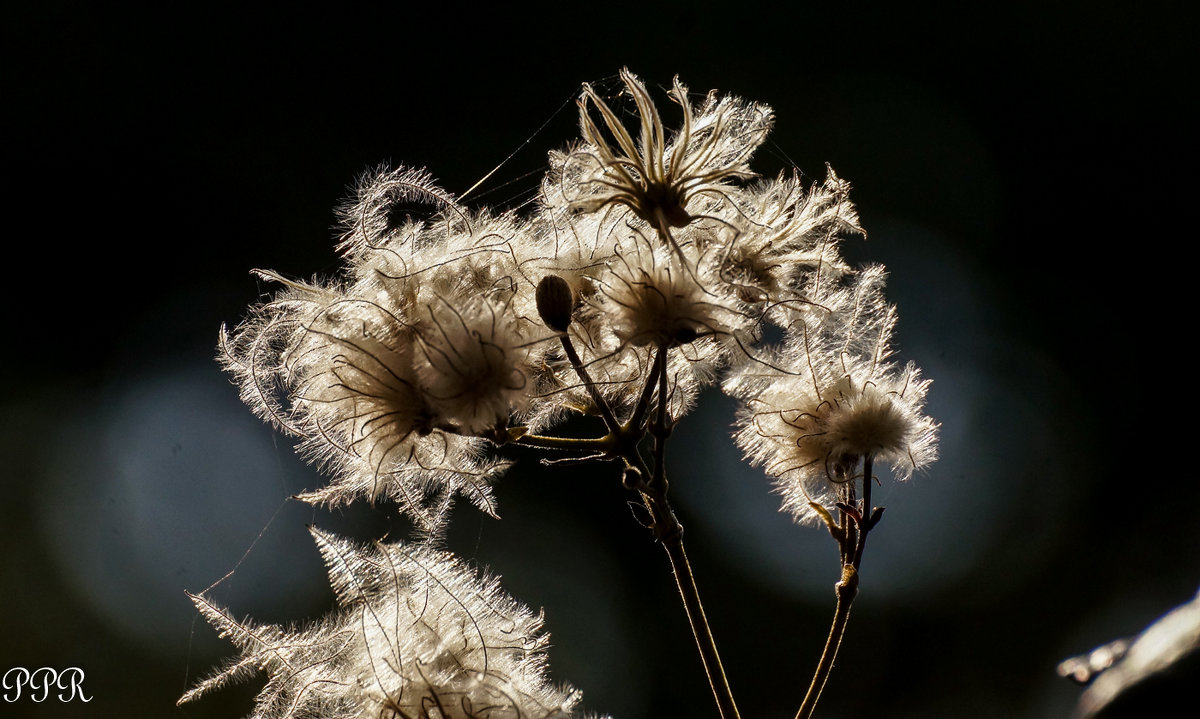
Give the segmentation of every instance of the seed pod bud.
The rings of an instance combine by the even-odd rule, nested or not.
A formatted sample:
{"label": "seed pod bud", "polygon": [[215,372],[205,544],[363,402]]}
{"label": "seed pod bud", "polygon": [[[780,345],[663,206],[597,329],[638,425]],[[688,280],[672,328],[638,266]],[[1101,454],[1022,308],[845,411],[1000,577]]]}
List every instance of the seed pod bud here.
{"label": "seed pod bud", "polygon": [[558,275],[546,275],[539,283],[536,289],[536,305],[540,316],[546,326],[557,332],[566,332],[570,324],[574,301],[573,293],[568,283]]}

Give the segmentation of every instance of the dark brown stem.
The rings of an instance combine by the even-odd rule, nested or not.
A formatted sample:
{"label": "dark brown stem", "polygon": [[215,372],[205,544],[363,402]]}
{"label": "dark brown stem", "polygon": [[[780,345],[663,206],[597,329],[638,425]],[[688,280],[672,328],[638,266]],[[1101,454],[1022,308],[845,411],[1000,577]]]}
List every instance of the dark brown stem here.
{"label": "dark brown stem", "polygon": [[854,566],[856,570],[860,570],[868,532],[872,529],[874,519],[871,498],[873,484],[872,469],[872,457],[869,455],[864,458],[864,471],[862,505],[861,511],[863,519],[863,525],[860,531],[854,554]]}
{"label": "dark brown stem", "polygon": [[667,351],[665,347],[660,347],[653,362],[651,373],[640,395],[639,400],[631,417],[624,429],[627,434],[640,434],[642,430],[641,424],[644,420],[649,407],[649,403],[654,391],[658,384],[658,379],[661,373],[665,373],[665,368],[667,356]]}
{"label": "dark brown stem", "polygon": [[[652,528],[667,553],[690,627],[722,719],[740,719],[699,595],[698,589],[682,541],[683,530],[666,498],[667,484],[665,473],[665,442],[670,433],[670,420],[668,411],[667,346],[663,345],[658,348],[650,374],[628,423],[621,427],[607,402],[601,396],[569,338],[564,332],[560,337],[566,355],[603,417],[609,433],[606,437],[575,441],[565,438],[522,435],[513,440],[520,444],[552,449],[599,449],[624,459],[626,467],[650,481],[639,485],[642,500],[650,514]],[[648,429],[654,438],[652,475],[637,447]],[[658,405],[648,428],[642,425],[649,413],[650,398],[656,394]]]}
{"label": "dark brown stem", "polygon": [[652,487],[642,492],[642,499],[650,513],[655,534],[666,551],[697,648],[720,714],[721,719],[741,719],[725,674],[718,650],[705,614],[692,570],[683,545],[683,529],[664,494]]}
{"label": "dark brown stem", "polygon": [[[841,512],[843,534],[839,535],[840,551],[843,561],[841,580],[835,585],[836,600],[835,611],[828,637],[808,691],[796,715],[796,719],[810,719],[831,672],[846,629],[852,604],[857,594],[860,568],[867,537],[875,519],[871,503],[873,458],[869,455],[864,458],[863,485],[863,496],[858,520],[848,516],[846,510]],[[847,498],[852,505],[854,501],[852,484]]]}
{"label": "dark brown stem", "polygon": [[[667,348],[665,344],[659,347],[659,360],[656,364],[658,389],[657,395],[658,403],[655,420],[651,424],[650,430],[655,440],[653,453],[654,461],[654,478],[657,489],[665,499],[667,488],[665,469],[665,451],[666,441],[670,433],[670,429],[668,413],[668,387],[666,367],[666,360]],[[652,376],[651,381],[656,381]]]}
{"label": "dark brown stem", "polygon": [[601,414],[610,433],[617,433],[621,430],[607,402],[599,392],[593,381],[582,362],[568,334],[564,333],[560,335],[560,340],[568,359],[577,374],[583,382],[588,392]]}

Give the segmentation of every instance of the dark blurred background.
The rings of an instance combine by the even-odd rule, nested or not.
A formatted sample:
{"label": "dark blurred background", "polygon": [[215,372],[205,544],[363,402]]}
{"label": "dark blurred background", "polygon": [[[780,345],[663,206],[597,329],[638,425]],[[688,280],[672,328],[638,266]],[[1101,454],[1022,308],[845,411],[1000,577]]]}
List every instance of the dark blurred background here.
{"label": "dark blurred background", "polygon": [[[91,703],[0,703],[2,717],[231,717],[249,714],[258,682],[176,709],[174,699],[233,650],[197,617],[183,591],[205,590],[239,616],[284,623],[318,616],[332,601],[306,523],[368,539],[409,530],[385,508],[319,512],[286,498],[322,480],[293,456],[290,443],[253,418],[212,359],[220,323],[235,324],[266,291],[247,271],[267,267],[297,278],[337,273],[332,211],[360,172],[386,161],[427,168],[457,194],[516,152],[476,195],[479,202],[516,204],[531,197],[545,153],[574,139],[579,82],[609,80],[625,64],[657,87],[678,74],[695,92],[716,88],[773,105],[777,128],[755,162],[766,175],[793,166],[820,180],[826,161],[851,182],[870,239],[846,244],[849,258],[889,265],[889,297],[900,307],[899,350],[935,380],[927,410],[942,422],[942,461],[908,483],[881,491],[888,513],[873,538],[847,638],[819,717],[1065,717],[1079,691],[1053,672],[1057,661],[1141,628],[1200,587],[1200,486],[1192,472],[1194,230],[1186,229],[1195,188],[1195,21],[1176,3],[895,4],[887,9],[797,2],[787,9],[696,2],[667,9],[567,4],[552,12],[395,4],[385,11],[256,10],[180,5],[137,11],[51,0],[5,12],[3,89],[8,253],[0,414],[0,667],[82,667]],[[529,457],[497,485],[501,522],[461,507],[448,538],[455,550],[502,575],[511,594],[547,612],[554,676],[582,688],[586,708],[624,718],[716,715],[662,553],[630,518],[615,476],[550,474]],[[837,572],[835,545],[819,530],[791,526],[761,473],[745,467],[727,437],[734,409],[718,395],[682,423],[669,464],[693,562],[743,717],[792,717],[827,633]]]}

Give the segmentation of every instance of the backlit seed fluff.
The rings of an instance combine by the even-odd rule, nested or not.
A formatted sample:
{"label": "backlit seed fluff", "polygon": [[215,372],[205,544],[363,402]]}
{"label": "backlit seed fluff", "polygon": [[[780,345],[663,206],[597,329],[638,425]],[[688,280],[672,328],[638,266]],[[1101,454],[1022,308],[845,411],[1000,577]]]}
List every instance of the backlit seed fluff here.
{"label": "backlit seed fluff", "polygon": [[740,227],[738,239],[725,247],[721,265],[723,278],[736,287],[740,298],[749,303],[770,303],[784,319],[782,324],[791,324],[791,311],[803,311],[818,304],[828,287],[851,271],[837,251],[844,234],[865,234],[859,223],[856,210],[848,198],[850,186],[829,168],[826,180],[805,189],[798,175],[762,183],[747,197],[752,204],[741,218],[734,220]]}
{"label": "backlit seed fluff", "polygon": [[612,263],[601,293],[604,297],[603,308],[611,320],[613,331],[621,341],[635,345],[687,345],[699,337],[728,334],[745,323],[735,301],[728,296],[727,287],[717,279],[707,277],[703,271],[684,267],[665,249],[652,250],[644,244],[640,244],[618,255]]}
{"label": "backlit seed fluff", "polygon": [[911,362],[901,369],[887,361],[896,311],[883,301],[883,268],[871,267],[860,273],[850,289],[828,296],[829,308],[797,319],[797,324],[789,328],[785,346],[764,365],[743,368],[726,378],[724,390],[745,402],[738,415],[737,442],[753,465],[763,466],[783,500],[783,508],[801,521],[815,520],[819,515],[809,504],[814,501],[828,508],[844,498],[844,486],[858,478],[863,459],[890,466],[894,479],[903,480],[937,460],[937,423],[922,412],[930,383]]}
{"label": "backlit seed fluff", "polygon": [[767,390],[751,399],[741,412],[736,439],[754,465],[764,467],[783,499],[783,508],[801,521],[815,520],[817,515],[808,503],[815,501],[829,508],[836,499],[839,486],[856,478],[857,467],[866,456],[891,466],[893,479],[902,480],[937,459],[936,422],[921,414],[928,383],[911,363],[898,373],[872,379],[862,368],[817,391],[803,375],[777,377]]}
{"label": "backlit seed fluff", "polygon": [[[430,390],[444,390],[441,384],[426,387],[420,374],[424,355],[416,326],[406,319],[406,306],[387,303],[390,297],[340,287],[292,282],[271,273],[261,274],[285,286],[274,300],[260,307],[234,333],[222,336],[222,360],[241,386],[243,399],[260,414],[300,440],[298,451],[330,476],[328,486],[300,495],[300,499],[314,503],[337,505],[359,499],[396,501],[423,532],[436,533],[453,496],[462,495],[488,514],[496,514],[489,481],[509,464],[483,455],[479,439],[462,434],[478,425],[489,424],[500,410],[468,404],[468,417],[447,416],[442,397]],[[476,421],[481,413],[488,421]]]}
{"label": "backlit seed fluff", "polygon": [[512,413],[523,408],[527,401],[529,350],[509,307],[481,300],[469,301],[456,305],[446,300],[425,305],[418,322],[416,372],[425,394],[439,416],[465,434],[480,434],[497,427],[503,427]]}
{"label": "backlit seed fluff", "polygon": [[495,577],[480,576],[454,555],[417,544],[381,543],[365,546],[315,530],[311,530],[324,558],[339,606],[314,624],[298,629],[240,621],[202,596],[191,598],[203,616],[242,651],[242,656],[185,693],[178,703],[190,702],[215,689],[244,680],[257,671],[266,672],[268,680],[258,697],[253,719],[373,719],[387,716],[450,719],[571,719],[582,693],[550,682],[545,651],[550,637],[542,632],[543,618],[506,595]]}
{"label": "backlit seed fluff", "polygon": [[[611,460],[626,452],[652,451],[659,469],[665,432],[716,382],[741,403],[735,440],[751,462],[770,473],[786,509],[802,522],[822,516],[812,505],[847,501],[869,458],[902,480],[937,459],[937,423],[923,414],[929,383],[915,366],[890,362],[894,309],[883,299],[883,268],[852,269],[838,253],[844,236],[864,234],[846,182],[829,170],[826,181],[806,187],[798,171],[762,182],[749,162],[775,121],[769,106],[714,92],[695,102],[677,78],[660,104],[638,77],[623,69],[618,88],[633,104],[585,84],[579,102],[580,139],[551,155],[536,201],[507,213],[465,206],[423,170],[381,168],[365,176],[340,214],[339,250],[345,263],[335,278],[305,283],[259,273],[284,288],[221,339],[223,362],[254,411],[299,440],[299,449],[330,481],[300,498],[333,506],[364,498],[397,502],[426,543],[361,545],[314,531],[339,603],[334,613],[302,629],[239,621],[204,597],[192,598],[202,615],[242,650],[240,657],[184,695],[182,703],[258,671],[267,674],[254,719],[566,719],[575,716],[579,693],[548,681],[542,620],[454,556],[436,549],[454,500],[462,495],[493,517],[492,480],[509,466],[507,441],[541,447],[570,443],[555,427],[571,414],[603,415],[610,433],[579,444]],[[668,132],[663,115],[682,116],[676,130]]]}
{"label": "backlit seed fluff", "polygon": [[[845,235],[864,234],[846,182],[830,169],[825,181],[805,186],[798,172],[761,182],[749,162],[773,126],[770,107],[713,91],[697,101],[677,78],[659,101],[641,79],[623,69],[615,95],[585,84],[579,102],[580,141],[552,154],[537,202],[521,213],[466,207],[421,169],[377,170],[365,176],[341,214],[344,269],[336,280],[304,285],[268,275],[286,287],[225,339],[226,364],[257,412],[301,439],[302,452],[333,477],[329,486],[304,495],[309,500],[338,504],[358,497],[395,499],[426,528],[436,525],[457,493],[492,513],[490,480],[507,466],[496,446],[515,425],[543,435],[573,412],[597,412],[603,403],[623,420],[643,401],[645,382],[664,351],[672,420],[687,410],[702,388],[719,381],[748,407],[739,436],[748,455],[767,466],[788,469],[818,456],[828,478],[853,457],[894,461],[898,474],[932,460],[936,425],[919,415],[926,387],[915,371],[899,370],[886,361],[893,312],[882,298],[882,269],[852,270],[838,252]],[[764,347],[770,324],[784,329],[780,346]],[[566,335],[579,360],[570,360],[555,335]],[[680,118],[672,132],[664,116]]]}
{"label": "backlit seed fluff", "polygon": [[[753,177],[747,161],[769,132],[773,118],[769,107],[726,96],[719,99],[714,94],[699,108],[693,108],[686,89],[676,78],[668,96],[681,107],[684,122],[676,135],[668,140],[659,112],[643,82],[626,69],[619,76],[637,108],[639,126],[636,140],[611,108],[590,85],[585,85],[580,104],[580,128],[586,144],[567,163],[578,168],[578,191],[572,200],[575,207],[589,213],[608,206],[625,206],[646,223],[661,228],[686,226],[692,219],[691,200],[707,193],[720,193],[727,180]],[[615,149],[590,115],[589,106],[595,107],[615,144]]]}

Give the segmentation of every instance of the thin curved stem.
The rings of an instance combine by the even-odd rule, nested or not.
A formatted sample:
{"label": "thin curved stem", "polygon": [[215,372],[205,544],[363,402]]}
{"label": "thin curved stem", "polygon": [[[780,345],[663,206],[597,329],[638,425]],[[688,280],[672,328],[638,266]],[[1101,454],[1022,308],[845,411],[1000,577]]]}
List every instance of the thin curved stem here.
{"label": "thin curved stem", "polygon": [[676,541],[662,543],[668,555],[685,610],[716,702],[722,719],[741,719],[702,605],[693,574],[683,546],[681,535],[676,534]]}
{"label": "thin curved stem", "polygon": [[657,384],[657,408],[649,428],[654,439],[652,480],[648,490],[643,492],[643,499],[651,513],[656,535],[667,553],[686,614],[716,703],[722,719],[741,719],[720,658],[700,597],[698,588],[683,545],[683,530],[667,498],[668,486],[665,469],[665,446],[671,430],[668,408],[669,390],[666,365],[668,347],[664,344],[659,347],[654,370],[647,384]]}
{"label": "thin curved stem", "polygon": [[857,572],[852,565],[844,565],[842,578],[835,587],[837,597],[834,616],[826,643],[809,689],[796,715],[796,719],[810,719],[830,674],[844,635],[853,601],[857,593],[858,578]]}
{"label": "thin curved stem", "polygon": [[564,333],[560,335],[560,340],[569,361],[577,374],[583,382],[589,394],[599,410],[610,433],[619,433],[621,428],[607,402],[599,391],[579,356],[568,334]]}
{"label": "thin curved stem", "polygon": [[545,449],[597,451],[612,451],[616,446],[616,441],[612,435],[596,438],[580,438],[549,436],[530,434],[523,434],[513,440],[514,444]]}
{"label": "thin curved stem", "polygon": [[[693,573],[682,542],[683,529],[666,497],[668,487],[665,470],[665,443],[671,431],[668,403],[669,385],[666,368],[668,347],[665,343],[658,347],[651,371],[627,424],[621,425],[591,379],[568,335],[564,333],[560,338],[568,359],[599,409],[609,430],[605,437],[583,440],[522,434],[514,439],[518,444],[551,449],[600,449],[610,456],[619,457],[643,479],[635,485],[650,516],[652,529],[667,553],[681,598],[721,719],[741,719],[705,614]],[[637,446],[648,431],[654,438],[652,475]],[[651,420],[645,426],[650,400],[656,393],[658,404]]]}

